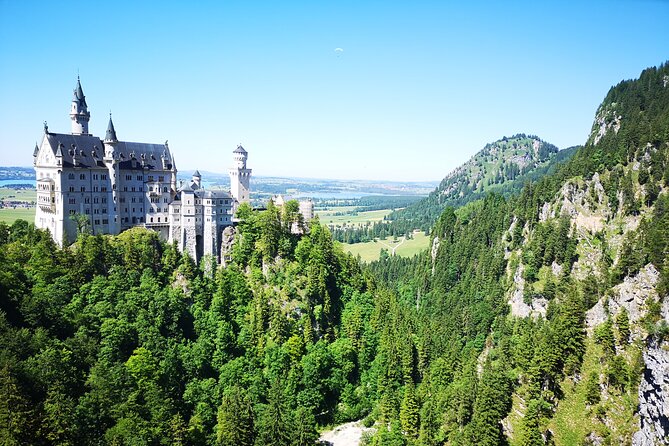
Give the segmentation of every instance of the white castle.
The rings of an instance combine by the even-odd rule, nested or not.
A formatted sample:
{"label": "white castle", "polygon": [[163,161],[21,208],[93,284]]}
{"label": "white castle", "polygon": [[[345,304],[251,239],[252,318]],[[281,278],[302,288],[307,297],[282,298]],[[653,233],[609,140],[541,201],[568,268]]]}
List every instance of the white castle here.
{"label": "white castle", "polygon": [[33,156],[37,182],[37,205],[35,223],[37,227],[49,230],[55,241],[62,246],[74,241],[82,228],[86,227],[94,234],[117,234],[130,227],[141,226],[157,231],[163,239],[171,243],[175,241],[182,252],[187,251],[196,261],[204,255],[214,256],[220,262],[222,231],[233,224],[233,216],[239,203],[249,202],[249,186],[251,171],[246,165],[248,154],[240,144],[233,153],[234,165],[230,170],[231,194],[223,191],[206,190],[202,187],[201,176],[196,170],[191,181],[177,186],[177,168],[167,143],[157,144],[119,141],[110,115],[108,126],[104,140],[90,134],[88,128],[90,116],[79,78],[77,80],[70,112],[71,133],[51,133],[45,122],[42,143],[36,146]]}

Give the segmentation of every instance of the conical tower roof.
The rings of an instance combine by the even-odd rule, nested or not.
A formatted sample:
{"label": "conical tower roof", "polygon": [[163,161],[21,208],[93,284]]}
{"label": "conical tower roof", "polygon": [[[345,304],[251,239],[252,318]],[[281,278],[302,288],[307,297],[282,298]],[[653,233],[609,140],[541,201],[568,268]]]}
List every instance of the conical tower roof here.
{"label": "conical tower roof", "polygon": [[86,106],[85,96],[81,85],[79,75],[77,78],[77,84],[74,90],[74,96],[73,100],[79,101],[82,105]]}
{"label": "conical tower roof", "polygon": [[107,130],[106,132],[105,141],[118,141],[117,137],[113,123],[111,113],[110,114],[109,121]]}

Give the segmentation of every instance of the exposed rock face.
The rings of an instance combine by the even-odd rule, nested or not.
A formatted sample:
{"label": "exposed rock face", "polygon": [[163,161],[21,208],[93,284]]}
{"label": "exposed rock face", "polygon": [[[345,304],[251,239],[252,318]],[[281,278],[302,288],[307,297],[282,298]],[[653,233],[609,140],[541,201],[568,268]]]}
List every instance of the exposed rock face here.
{"label": "exposed rock face", "polygon": [[524,317],[531,316],[535,317],[539,315],[545,317],[547,308],[548,302],[545,298],[537,298],[533,299],[530,305],[524,302],[524,288],[525,282],[522,276],[524,267],[521,263],[514,274],[513,279],[514,283],[508,303],[511,308],[511,315],[517,317]]}
{"label": "exposed rock face", "polygon": [[232,248],[234,241],[236,230],[234,226],[227,226],[223,231],[221,235],[221,251],[220,256],[222,265],[226,266],[229,261],[231,257],[232,252]]}
{"label": "exposed rock face", "polygon": [[436,273],[435,272],[435,264],[436,258],[440,244],[440,240],[439,237],[434,237],[432,244],[431,253],[432,265],[432,274]]}
{"label": "exposed rock face", "polygon": [[589,330],[602,323],[606,320],[608,314],[614,317],[620,312],[621,308],[626,308],[629,314],[630,322],[635,323],[639,321],[646,313],[647,299],[659,300],[655,287],[659,278],[659,271],[651,264],[647,264],[636,276],[630,277],[626,277],[623,282],[613,288],[614,294],[605,302],[603,297],[594,307],[587,311],[586,316],[586,323]]}
{"label": "exposed rock face", "polygon": [[665,445],[669,444],[669,343],[659,343],[655,340],[651,340],[644,352],[645,369],[639,389],[639,413],[641,429],[633,435],[633,444],[635,446],[646,446]]}
{"label": "exposed rock face", "polygon": [[595,123],[593,126],[592,138],[595,145],[603,138],[611,128],[616,133],[620,130],[622,116],[617,114],[615,110],[615,103],[601,110],[597,114]]}

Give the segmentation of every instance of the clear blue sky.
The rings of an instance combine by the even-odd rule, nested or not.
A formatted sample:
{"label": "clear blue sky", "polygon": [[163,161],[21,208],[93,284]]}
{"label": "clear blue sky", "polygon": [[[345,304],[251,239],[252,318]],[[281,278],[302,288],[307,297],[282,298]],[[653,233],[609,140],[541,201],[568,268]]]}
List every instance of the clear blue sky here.
{"label": "clear blue sky", "polygon": [[240,141],[250,153],[249,165],[259,175],[401,180],[438,180],[492,140],[519,132],[532,133],[562,148],[585,142],[597,107],[610,87],[621,80],[636,77],[642,69],[669,60],[669,2],[652,0],[495,2],[359,1],[261,2],[247,1],[181,2],[108,1],[104,2],[0,0],[0,165],[31,165],[34,142],[40,138],[44,119],[53,132],[70,132],[69,108],[78,70],[91,113],[90,132],[103,136],[111,108],[119,139],[147,142],[169,141],[180,170],[227,171],[233,150]]}

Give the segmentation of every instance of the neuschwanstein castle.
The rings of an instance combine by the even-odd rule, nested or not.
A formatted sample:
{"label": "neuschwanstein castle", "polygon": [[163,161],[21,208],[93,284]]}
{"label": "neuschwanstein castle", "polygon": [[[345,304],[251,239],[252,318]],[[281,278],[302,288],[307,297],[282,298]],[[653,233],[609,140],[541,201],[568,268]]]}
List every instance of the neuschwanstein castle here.
{"label": "neuschwanstein castle", "polygon": [[80,82],[78,78],[70,111],[71,133],[51,133],[45,122],[42,143],[36,146],[33,156],[37,182],[37,207],[35,221],[37,227],[49,230],[56,242],[61,246],[75,240],[80,225],[87,225],[93,234],[117,234],[136,225],[157,231],[164,240],[175,241],[182,252],[187,251],[196,261],[204,255],[215,256],[220,262],[222,231],[233,224],[233,215],[239,203],[248,202],[251,171],[246,165],[248,154],[240,144],[233,153],[234,166],[230,170],[231,192],[203,189],[199,172],[194,173],[191,181],[177,186],[177,168],[167,143],[159,144],[119,141],[110,115],[107,131],[103,140],[89,133],[88,126],[90,115]]}

